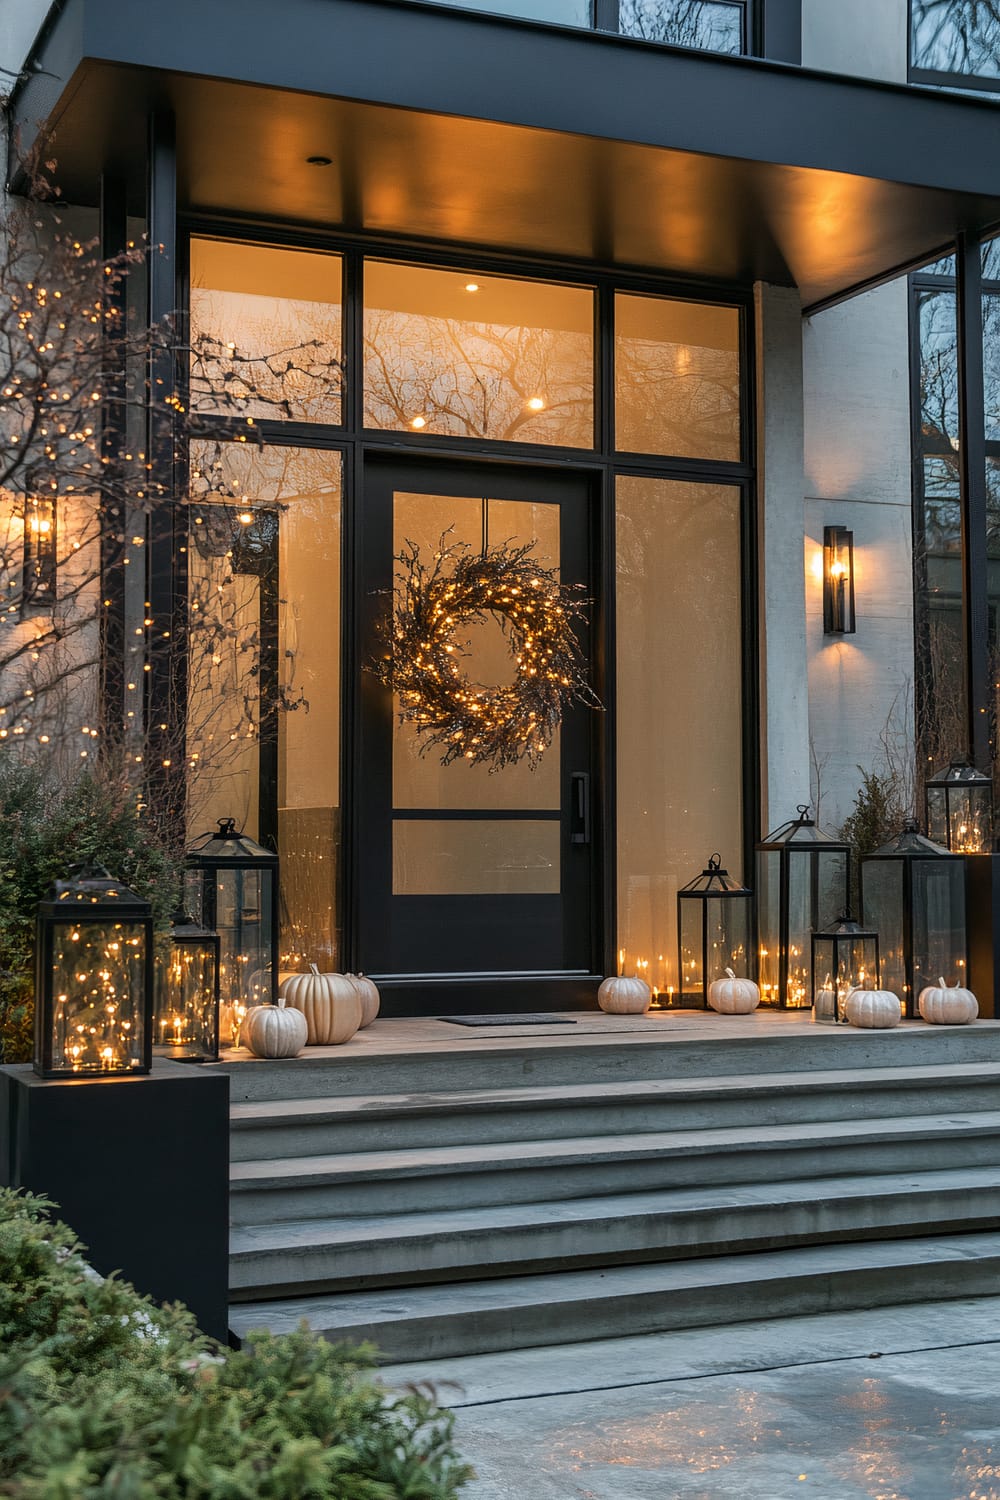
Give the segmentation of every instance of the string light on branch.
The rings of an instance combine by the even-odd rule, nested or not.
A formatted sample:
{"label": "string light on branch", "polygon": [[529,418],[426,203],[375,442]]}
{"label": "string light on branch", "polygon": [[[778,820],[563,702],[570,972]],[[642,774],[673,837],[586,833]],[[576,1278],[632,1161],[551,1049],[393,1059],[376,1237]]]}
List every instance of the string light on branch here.
{"label": "string light on branch", "polygon": [[[526,758],[533,767],[552,741],[567,705],[575,701],[599,710],[602,706],[589,684],[587,666],[573,627],[586,621],[589,600],[581,597],[582,587],[561,585],[555,572],[533,558],[534,544],[488,547],[476,554],[464,544],[446,545],[443,537],[430,567],[423,562],[418,547],[410,541],[397,557],[397,587],[392,615],[383,630],[384,653],[369,667],[382,683],[397,693],[400,721],[415,724],[423,752],[437,748],[445,765],[461,759],[497,770]],[[471,653],[460,635],[461,627],[483,623],[490,614],[501,622],[516,669],[513,685],[489,687],[474,682],[462,671],[461,658]]]}

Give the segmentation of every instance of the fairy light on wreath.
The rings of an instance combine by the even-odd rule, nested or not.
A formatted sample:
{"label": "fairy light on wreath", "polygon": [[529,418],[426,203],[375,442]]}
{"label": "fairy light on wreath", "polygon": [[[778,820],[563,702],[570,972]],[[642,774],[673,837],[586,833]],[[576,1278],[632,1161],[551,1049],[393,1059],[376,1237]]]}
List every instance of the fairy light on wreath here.
{"label": "fairy light on wreath", "polygon": [[[554,570],[543,566],[532,556],[535,544],[491,546],[476,554],[464,544],[444,545],[442,539],[430,568],[421,559],[418,546],[409,540],[398,557],[396,604],[384,634],[388,650],[371,668],[380,681],[398,695],[400,721],[414,724],[422,738],[421,753],[437,746],[444,766],[461,759],[497,770],[526,758],[533,767],[551,743],[567,706],[576,701],[598,709],[602,706],[588,683],[588,665],[574,633],[574,624],[585,621],[589,601],[581,596],[582,586],[561,585]],[[461,659],[471,653],[460,637],[461,627],[484,621],[489,614],[500,620],[516,670],[512,685],[489,687],[473,682],[462,669]]]}

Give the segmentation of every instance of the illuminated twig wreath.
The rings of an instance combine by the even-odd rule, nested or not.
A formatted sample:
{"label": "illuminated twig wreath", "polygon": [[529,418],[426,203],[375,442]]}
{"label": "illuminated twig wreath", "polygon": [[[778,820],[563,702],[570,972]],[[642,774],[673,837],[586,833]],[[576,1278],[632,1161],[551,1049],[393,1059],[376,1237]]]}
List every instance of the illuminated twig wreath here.
{"label": "illuminated twig wreath", "polygon": [[[473,764],[486,764],[494,771],[525,758],[533,765],[551,743],[567,704],[576,701],[601,708],[587,680],[587,664],[573,632],[574,621],[586,619],[587,600],[579,597],[581,586],[562,586],[553,571],[532,560],[533,543],[517,547],[498,545],[475,554],[464,544],[446,545],[443,537],[430,568],[421,561],[418,547],[409,540],[398,558],[396,605],[384,633],[386,653],[371,667],[381,682],[398,694],[400,721],[414,723],[422,737],[422,752],[439,746],[445,766],[461,757]],[[463,625],[482,621],[489,614],[499,618],[517,669],[513,685],[490,687],[472,682],[463,672],[459,661],[470,652],[457,636]]]}

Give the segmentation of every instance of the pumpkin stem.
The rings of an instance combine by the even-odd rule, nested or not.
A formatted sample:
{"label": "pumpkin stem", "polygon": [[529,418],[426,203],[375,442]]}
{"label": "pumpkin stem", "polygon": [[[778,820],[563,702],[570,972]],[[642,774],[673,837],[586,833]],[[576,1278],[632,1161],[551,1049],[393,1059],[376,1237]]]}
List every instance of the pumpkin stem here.
{"label": "pumpkin stem", "polygon": [[730,967],[727,967],[725,971],[727,976],[731,980],[735,980],[737,977],[734,972]]}
{"label": "pumpkin stem", "polygon": [[277,1006],[283,1009],[286,1005],[286,997],[279,992],[277,1000]]}
{"label": "pumpkin stem", "polygon": [[939,986],[943,989],[948,988],[945,981],[943,977],[939,976]]}
{"label": "pumpkin stem", "polygon": [[320,971],[319,970],[318,965],[314,963],[310,963],[309,968],[310,972],[314,975],[318,975]]}

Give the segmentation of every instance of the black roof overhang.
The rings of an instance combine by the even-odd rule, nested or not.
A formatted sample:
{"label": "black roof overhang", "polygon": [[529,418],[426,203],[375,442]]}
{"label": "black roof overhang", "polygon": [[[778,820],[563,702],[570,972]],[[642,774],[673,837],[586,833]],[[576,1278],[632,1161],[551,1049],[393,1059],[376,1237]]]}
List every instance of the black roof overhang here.
{"label": "black roof overhang", "polygon": [[[759,279],[798,286],[804,305],[826,301],[924,259],[963,232],[978,233],[1000,225],[1000,106],[979,98],[863,81],[781,65],[637,43],[617,37],[391,0],[152,0],[64,0],[51,11],[12,103],[16,138],[24,151],[42,136],[59,162],[59,180],[69,201],[93,202],[102,170],[125,176],[137,211],[142,209],[146,118],[152,110],[172,109],[177,118],[179,203],[186,210],[452,242],[743,282]],[[310,154],[332,157],[328,170],[306,165]]]}

